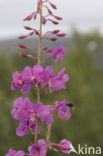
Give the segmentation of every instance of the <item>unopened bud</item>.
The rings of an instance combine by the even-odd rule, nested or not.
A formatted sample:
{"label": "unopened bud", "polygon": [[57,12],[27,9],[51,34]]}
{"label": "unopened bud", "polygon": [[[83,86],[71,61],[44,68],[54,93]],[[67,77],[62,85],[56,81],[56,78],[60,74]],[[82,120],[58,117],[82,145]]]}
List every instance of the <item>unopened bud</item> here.
{"label": "unopened bud", "polygon": [[27,30],[33,30],[33,28],[26,26],[23,27]]}
{"label": "unopened bud", "polygon": [[42,21],[44,25],[47,21],[47,19],[43,16],[42,17]]}
{"label": "unopened bud", "polygon": [[52,19],[47,19],[50,21],[54,24],[57,25],[59,24],[59,22],[51,20]]}
{"label": "unopened bud", "polygon": [[56,34],[60,32],[60,30],[56,30],[52,31],[52,34]]}
{"label": "unopened bud", "polygon": [[63,37],[67,35],[65,34],[56,34],[56,36],[61,37]]}
{"label": "unopened bud", "polygon": [[53,9],[57,9],[56,5],[52,4],[54,3],[49,2],[49,3]]}
{"label": "unopened bud", "polygon": [[37,17],[37,12],[35,12],[34,17],[34,21]]}
{"label": "unopened bud", "polygon": [[23,39],[27,38],[28,35],[24,35],[22,36],[17,37],[20,39]]}
{"label": "unopened bud", "polygon": [[31,49],[33,48],[25,46],[22,44],[18,44],[19,47],[25,49]]}
{"label": "unopened bud", "polygon": [[56,38],[51,38],[48,40],[55,41],[58,39]]}
{"label": "unopened bud", "polygon": [[57,19],[57,20],[61,20],[64,19],[58,16],[53,15],[53,17]]}
{"label": "unopened bud", "polygon": [[19,53],[20,57],[25,58],[33,59],[35,58],[31,55],[27,55],[21,52]]}
{"label": "unopened bud", "polygon": [[34,12],[28,16],[23,20],[25,21],[30,21],[32,18],[34,14]]}

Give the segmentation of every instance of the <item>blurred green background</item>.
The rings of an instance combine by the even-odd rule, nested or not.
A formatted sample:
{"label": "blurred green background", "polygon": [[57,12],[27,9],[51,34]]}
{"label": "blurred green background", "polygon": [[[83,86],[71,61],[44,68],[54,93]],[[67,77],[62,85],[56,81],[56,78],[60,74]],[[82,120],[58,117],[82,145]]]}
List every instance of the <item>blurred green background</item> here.
{"label": "blurred green background", "polygon": [[[93,147],[102,146],[103,148],[103,87],[103,38],[98,32],[94,32],[82,35],[75,31],[74,30],[73,37],[73,44],[67,48],[66,55],[63,62],[60,67],[57,67],[55,62],[53,62],[50,60],[46,63],[48,64],[52,63],[56,72],[62,68],[62,67],[66,67],[66,71],[70,76],[70,80],[67,84],[67,89],[52,93],[53,94],[46,94],[43,90],[41,96],[42,101],[46,104],[51,104],[58,100],[62,100],[65,98],[70,101],[75,105],[75,110],[71,110],[72,115],[71,119],[67,121],[63,121],[58,118],[60,117],[54,116],[55,120],[52,129],[52,134],[51,141],[58,143],[61,139],[66,138],[71,141],[76,149],[78,144],[80,144],[83,146],[86,144]],[[30,62],[24,59],[24,60],[18,56],[18,52],[11,53],[7,53],[7,52],[0,49],[0,156],[2,156],[7,153],[10,147],[17,150],[21,149],[27,151],[27,148],[34,139],[35,138],[31,134],[24,137],[20,137],[16,136],[15,131],[19,121],[12,119],[10,112],[13,107],[13,101],[20,96],[24,96],[18,91],[20,90],[12,92],[11,90],[12,72],[17,71],[15,70],[21,71],[25,65],[33,65]],[[32,101],[32,102],[36,102],[36,92],[32,90],[32,93],[26,94]],[[41,138],[45,138],[46,125],[42,124],[42,132],[39,137]],[[55,156],[63,156],[64,154],[60,152],[56,153],[51,151],[47,154],[50,156],[54,155]],[[71,153],[70,155],[73,156],[77,154]],[[66,41],[69,45],[69,41],[67,38]]]}

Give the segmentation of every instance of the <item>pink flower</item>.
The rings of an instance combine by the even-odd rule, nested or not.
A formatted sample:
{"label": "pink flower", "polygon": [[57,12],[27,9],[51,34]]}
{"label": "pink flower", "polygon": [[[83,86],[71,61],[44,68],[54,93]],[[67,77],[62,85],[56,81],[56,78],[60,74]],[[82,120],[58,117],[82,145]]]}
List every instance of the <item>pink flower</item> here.
{"label": "pink flower", "polygon": [[25,152],[23,151],[16,151],[12,149],[10,149],[8,153],[9,154],[4,155],[7,156],[24,156],[25,154]]}
{"label": "pink flower", "polygon": [[52,49],[51,53],[50,54],[53,58],[57,59],[57,64],[60,65],[62,57],[63,57],[65,53],[65,49],[63,45],[62,44],[57,48]]}
{"label": "pink flower", "polygon": [[65,100],[61,101],[62,102],[58,101],[55,102],[56,108],[56,113],[59,115],[60,119],[65,120],[71,119],[69,118],[71,117],[70,108],[66,105],[67,103],[67,101]]}
{"label": "pink flower", "polygon": [[[34,134],[35,132],[36,122],[35,121],[31,121],[27,120],[29,121],[21,120],[20,121],[19,125],[16,129],[16,132],[17,136],[23,136],[27,134],[32,133]],[[38,133],[40,133],[40,127],[38,130]]]}
{"label": "pink flower", "polygon": [[[35,105],[31,104],[33,103],[27,98],[21,97],[17,99],[14,101],[14,107],[11,112],[12,115],[14,119],[19,120],[30,120],[31,117],[35,111]],[[34,118],[35,120],[35,115]]]}
{"label": "pink flower", "polygon": [[69,154],[69,151],[71,148],[70,144],[71,146],[71,142],[66,139],[62,139],[64,140],[60,140],[62,141],[57,145],[58,147],[61,151],[62,152],[66,154]]}
{"label": "pink flower", "polygon": [[23,86],[23,81],[21,79],[21,74],[17,71],[13,73],[13,80],[12,84],[11,89],[14,90],[18,88],[21,88],[22,84]]}
{"label": "pink flower", "polygon": [[[52,123],[53,121],[52,115],[51,114],[53,110],[50,109],[48,105],[44,105],[43,103],[40,103],[36,105],[35,105],[27,98],[21,97],[17,99],[14,102],[14,107],[11,112],[12,115],[14,119],[19,120],[27,121],[26,122],[24,123],[23,121],[22,124],[27,124],[25,123],[28,121],[33,121],[33,122],[37,120],[39,117],[44,123],[48,124],[47,125]],[[29,124],[28,126],[30,126]],[[21,125],[20,126],[21,128]]]}
{"label": "pink flower", "polygon": [[45,141],[41,139],[42,140],[38,140],[38,144],[36,146],[33,142],[31,145],[30,147],[29,145],[28,151],[29,151],[28,155],[31,156],[36,156],[36,153],[38,153],[38,156],[46,156],[46,151],[47,153],[46,148],[46,142]]}

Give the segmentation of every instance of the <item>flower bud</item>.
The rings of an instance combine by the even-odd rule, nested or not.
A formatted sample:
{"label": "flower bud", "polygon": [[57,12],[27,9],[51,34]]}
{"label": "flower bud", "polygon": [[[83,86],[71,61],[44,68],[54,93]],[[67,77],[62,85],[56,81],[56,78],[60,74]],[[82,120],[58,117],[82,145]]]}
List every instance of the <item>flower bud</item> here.
{"label": "flower bud", "polygon": [[56,38],[51,38],[48,40],[55,41],[58,39]]}
{"label": "flower bud", "polygon": [[33,36],[34,32],[33,30],[30,34],[29,32],[29,36]]}
{"label": "flower bud", "polygon": [[44,25],[47,21],[47,19],[43,16],[42,17],[42,21]]}
{"label": "flower bud", "polygon": [[60,32],[60,30],[56,30],[52,31],[52,34],[56,34]]}
{"label": "flower bud", "polygon": [[25,35],[17,37],[20,39],[24,39],[28,37],[28,35]]}
{"label": "flower bud", "polygon": [[53,15],[53,17],[57,19],[57,20],[61,20],[64,19],[58,16]]}
{"label": "flower bud", "polygon": [[56,34],[56,36],[61,37],[63,37],[67,35],[65,34]]}
{"label": "flower bud", "polygon": [[52,19],[47,19],[50,21],[54,24],[57,25],[59,24],[59,22],[51,20]]}
{"label": "flower bud", "polygon": [[33,60],[35,58],[31,55],[27,55],[22,52],[20,52],[19,55],[20,57],[25,58],[29,58]]}
{"label": "flower bud", "polygon": [[49,2],[50,6],[54,9],[57,9],[56,5],[52,4],[54,3]]}
{"label": "flower bud", "polygon": [[25,18],[24,17],[24,21],[30,21],[32,18],[34,14],[34,12],[28,16]]}
{"label": "flower bud", "polygon": [[18,44],[19,47],[25,49],[31,49],[33,48],[25,46],[22,44]]}
{"label": "flower bud", "polygon": [[35,12],[34,17],[34,21],[37,17],[37,12]]}
{"label": "flower bud", "polygon": [[47,9],[49,14],[52,15],[53,15],[52,11],[46,6]]}
{"label": "flower bud", "polygon": [[26,26],[23,27],[27,30],[33,30],[33,28]]}

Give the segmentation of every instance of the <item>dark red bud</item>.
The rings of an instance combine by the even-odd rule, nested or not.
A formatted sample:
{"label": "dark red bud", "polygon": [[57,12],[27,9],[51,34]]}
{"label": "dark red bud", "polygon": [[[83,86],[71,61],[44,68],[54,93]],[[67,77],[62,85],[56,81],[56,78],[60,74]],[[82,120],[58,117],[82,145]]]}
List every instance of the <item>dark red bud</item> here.
{"label": "dark red bud", "polygon": [[25,49],[26,49],[26,46],[22,45],[23,44],[18,44],[19,47]]}
{"label": "dark red bud", "polygon": [[47,21],[47,19],[43,16],[42,17],[42,21],[44,25]]}
{"label": "dark red bud", "polygon": [[25,49],[33,49],[30,47],[28,47],[21,44],[18,44],[19,47]]}
{"label": "dark red bud", "polygon": [[49,14],[52,15],[53,15],[52,11],[46,6],[47,9]]}
{"label": "dark red bud", "polygon": [[32,32],[28,34],[28,36],[32,36],[34,33],[34,31],[32,31]]}
{"label": "dark red bud", "polygon": [[57,19],[58,20],[62,20],[63,18],[53,15],[53,17]]}
{"label": "dark red bud", "polygon": [[60,32],[60,30],[56,30],[52,31],[52,34],[56,34]]}
{"label": "dark red bud", "polygon": [[56,34],[56,36],[61,37],[63,37],[67,35],[65,34]]}
{"label": "dark red bud", "polygon": [[55,41],[58,39],[56,38],[51,38],[48,40]]}
{"label": "dark red bud", "polygon": [[20,51],[19,56],[23,58],[28,58],[33,59],[35,58],[31,55],[27,55],[21,52]]}
{"label": "dark red bud", "polygon": [[17,38],[22,39],[28,38],[27,37],[27,35],[22,35],[24,36],[20,36]]}
{"label": "dark red bud", "polygon": [[34,17],[34,21],[37,17],[37,12],[35,12]]}
{"label": "dark red bud", "polygon": [[27,30],[33,30],[33,28],[26,26],[23,27]]}
{"label": "dark red bud", "polygon": [[57,9],[56,5],[52,4],[54,3],[49,2],[49,3],[53,9]]}
{"label": "dark red bud", "polygon": [[51,20],[52,19],[47,19],[50,21],[54,24],[57,25],[59,24],[59,22]]}
{"label": "dark red bud", "polygon": [[22,20],[26,21],[30,21],[32,18],[34,14],[34,12],[28,16]]}
{"label": "dark red bud", "polygon": [[40,9],[40,0],[39,0],[37,6],[37,11],[41,10]]}
{"label": "dark red bud", "polygon": [[36,30],[35,29],[35,34],[38,35],[39,35],[39,32]]}

